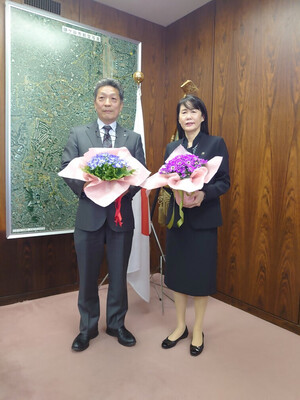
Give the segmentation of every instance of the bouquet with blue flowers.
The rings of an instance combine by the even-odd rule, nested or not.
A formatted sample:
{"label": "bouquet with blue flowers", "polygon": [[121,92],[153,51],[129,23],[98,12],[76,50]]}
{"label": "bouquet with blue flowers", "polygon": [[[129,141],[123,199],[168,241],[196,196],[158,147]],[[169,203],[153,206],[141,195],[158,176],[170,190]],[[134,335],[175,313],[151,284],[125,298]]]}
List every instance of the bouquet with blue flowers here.
{"label": "bouquet with blue flowers", "polygon": [[132,175],[135,171],[134,169],[130,169],[128,162],[116,155],[105,152],[105,153],[96,154],[92,159],[88,161],[86,166],[83,167],[83,171],[87,173],[95,176],[105,181],[109,181],[121,179],[121,178]]}
{"label": "bouquet with blue flowers", "polygon": [[120,210],[122,197],[131,185],[136,186],[140,186],[151,173],[136,159],[132,156],[127,148],[122,147],[120,148],[91,148],[81,157],[74,158],[58,175],[65,178],[76,179],[88,182],[84,189],[85,195],[99,206],[106,207],[115,201],[116,204],[116,223],[121,224],[121,219]]}

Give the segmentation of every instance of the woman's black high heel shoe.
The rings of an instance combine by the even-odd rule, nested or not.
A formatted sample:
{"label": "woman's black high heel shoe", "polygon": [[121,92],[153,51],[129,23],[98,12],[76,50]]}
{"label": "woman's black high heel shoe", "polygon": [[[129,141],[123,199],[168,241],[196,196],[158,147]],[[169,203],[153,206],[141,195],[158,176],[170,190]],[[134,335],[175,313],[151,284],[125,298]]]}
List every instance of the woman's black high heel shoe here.
{"label": "woman's black high heel shoe", "polygon": [[172,341],[167,338],[163,340],[161,347],[162,345],[162,348],[167,349],[174,347],[177,343],[179,341],[182,339],[186,338],[188,335],[188,330],[186,326],[184,333],[176,340]]}
{"label": "woman's black high heel shoe", "polygon": [[190,345],[190,354],[193,356],[197,356],[201,354],[204,348],[204,333],[202,333],[202,335],[203,341],[201,346],[195,346],[191,344]]}

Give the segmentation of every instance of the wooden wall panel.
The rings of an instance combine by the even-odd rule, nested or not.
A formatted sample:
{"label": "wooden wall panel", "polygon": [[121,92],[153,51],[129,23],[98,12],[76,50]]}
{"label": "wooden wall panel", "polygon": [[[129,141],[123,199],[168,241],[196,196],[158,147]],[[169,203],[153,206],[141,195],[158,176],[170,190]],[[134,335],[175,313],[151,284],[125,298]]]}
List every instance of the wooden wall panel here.
{"label": "wooden wall panel", "polygon": [[166,73],[165,96],[165,117],[164,121],[166,145],[170,140],[171,136],[176,128],[176,106],[180,98],[185,94],[180,87],[186,80],[192,80],[199,89],[199,95],[204,101],[208,109],[209,125],[211,129],[212,99],[213,69],[213,50],[215,2],[213,1],[167,27],[166,32]]}
{"label": "wooden wall panel", "polygon": [[217,289],[222,293],[244,303],[293,323],[299,324],[299,262],[300,217],[299,212],[299,170],[300,74],[300,30],[299,26],[300,2],[292,0],[255,0],[251,2],[243,0],[218,0],[216,10],[213,108],[213,129],[223,136],[230,150],[232,187],[229,195],[224,197],[225,223],[220,235],[222,246]]}
{"label": "wooden wall panel", "polygon": [[55,294],[77,289],[77,276],[76,257],[71,234],[59,238],[55,236],[50,236],[12,240],[6,240],[4,231],[0,233],[0,239],[1,267],[0,292],[0,305],[23,300]]}

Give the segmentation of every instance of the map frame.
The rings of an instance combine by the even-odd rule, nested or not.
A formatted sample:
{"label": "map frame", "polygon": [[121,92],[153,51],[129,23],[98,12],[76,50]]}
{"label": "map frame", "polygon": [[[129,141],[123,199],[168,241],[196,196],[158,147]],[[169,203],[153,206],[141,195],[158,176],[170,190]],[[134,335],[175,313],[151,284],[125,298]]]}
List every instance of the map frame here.
{"label": "map frame", "polygon": [[[134,48],[133,55],[130,53],[132,64],[136,64],[136,70],[130,72],[130,80],[127,71],[125,78],[130,88],[130,96],[132,100],[129,104],[134,104],[129,112],[130,118],[127,118],[125,109],[124,121],[119,122],[129,129],[133,129],[134,117],[136,104],[137,86],[132,77],[133,73],[141,70],[141,42],[118,35],[67,19],[40,9],[26,5],[14,3],[6,0],[5,19],[6,24],[5,31],[6,78],[5,86],[6,90],[5,99],[6,106],[5,119],[6,158],[5,162],[6,184],[6,236],[8,239],[28,237],[52,235],[72,233],[74,229],[75,213],[77,207],[73,205],[79,201],[67,186],[67,190],[70,192],[74,199],[73,203],[69,205],[70,209],[73,214],[73,222],[66,226],[68,223],[64,220],[61,225],[52,229],[44,225],[38,221],[34,222],[25,214],[31,222],[24,225],[18,219],[16,223],[13,216],[25,212],[21,205],[21,200],[19,206],[15,206],[17,202],[12,193],[16,190],[13,168],[15,167],[14,159],[19,156],[12,145],[12,122],[13,118],[12,111],[12,105],[15,99],[12,87],[12,64],[14,61],[14,55],[12,51],[12,45],[11,36],[14,21],[13,10],[20,10],[28,15],[42,18],[61,23],[63,30],[66,25],[73,36],[79,36],[79,40],[83,38],[87,40],[87,44],[90,40],[99,41],[98,37],[112,41],[118,45],[124,42],[125,47],[128,42],[128,48],[132,45]],[[33,194],[24,193],[23,204],[25,197],[28,204],[24,210],[34,210],[32,199],[28,200],[28,196]],[[87,107],[93,106],[92,92],[91,97],[84,105]],[[22,167],[18,171],[18,183],[22,182]],[[46,217],[48,208],[43,203],[42,215]],[[121,118],[123,118],[124,111],[126,104],[126,86],[125,89],[125,100]],[[69,134],[69,130],[65,132],[64,141],[66,144]],[[59,204],[55,204],[59,216],[61,216]],[[121,83],[125,86],[119,76],[110,75],[109,77],[120,79]],[[95,83],[104,76],[98,75],[95,79]],[[49,201],[56,201],[54,197],[48,196]],[[57,182],[62,182],[62,178],[57,176]],[[52,170],[52,180],[55,179]],[[58,172],[58,166],[56,166],[56,172]],[[47,218],[53,219],[52,215]],[[105,66],[101,65],[103,71]],[[82,121],[82,124],[86,122],[91,121]],[[47,127],[40,127],[45,130]],[[97,119],[96,114],[93,119]],[[63,148],[60,149],[62,154]],[[47,137],[47,130],[45,134]]]}

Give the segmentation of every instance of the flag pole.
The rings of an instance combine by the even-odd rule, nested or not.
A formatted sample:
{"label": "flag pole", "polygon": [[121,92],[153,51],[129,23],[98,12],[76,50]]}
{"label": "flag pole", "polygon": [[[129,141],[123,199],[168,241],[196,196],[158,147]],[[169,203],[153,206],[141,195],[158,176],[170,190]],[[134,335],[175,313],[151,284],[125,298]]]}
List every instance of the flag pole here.
{"label": "flag pole", "polygon": [[[158,284],[154,282],[152,282],[155,285],[159,285],[161,290],[160,291],[160,295],[157,293],[160,301],[162,301],[162,312],[164,315],[164,295],[170,298],[164,291],[163,288],[164,288],[163,281],[163,265],[165,262],[165,255],[164,253],[157,234],[154,226],[152,220],[154,210],[156,206],[157,199],[156,199],[152,207],[150,215],[150,221],[151,233],[153,233],[156,242],[161,254],[160,257],[159,266],[160,280],[160,284]],[[133,78],[136,83],[137,83],[138,87],[138,95],[141,99],[141,84],[144,80],[144,76],[143,72],[139,71],[137,71],[133,74]],[[151,282],[151,278],[152,276],[150,273],[150,282]],[[144,147],[145,149],[145,145],[144,143]],[[144,189],[141,190],[144,191]]]}

